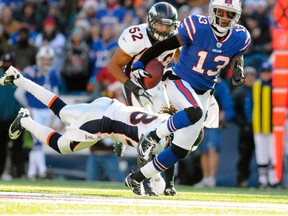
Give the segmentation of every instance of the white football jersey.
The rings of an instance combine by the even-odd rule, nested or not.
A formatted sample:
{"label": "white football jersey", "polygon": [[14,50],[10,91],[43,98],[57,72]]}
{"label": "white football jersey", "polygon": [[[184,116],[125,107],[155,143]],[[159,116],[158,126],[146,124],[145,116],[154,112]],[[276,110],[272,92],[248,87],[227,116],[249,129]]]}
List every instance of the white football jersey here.
{"label": "white football jersey", "polygon": [[[129,27],[124,30],[118,40],[118,45],[124,52],[132,57],[133,61],[131,65],[140,58],[140,57],[145,50],[152,46],[152,44],[149,38],[147,31],[147,23]],[[146,109],[151,110],[155,112],[159,112],[162,106],[169,107],[169,103],[167,94],[162,82],[160,82],[157,86],[147,91],[152,95],[152,99],[153,103],[145,107]],[[174,50],[170,50],[164,52],[158,57],[162,62],[164,66],[167,66],[172,59],[173,58]],[[141,106],[133,94],[129,90],[128,92],[124,91],[124,94],[130,105],[141,107]],[[126,73],[127,75],[127,70]]]}
{"label": "white football jersey", "polygon": [[[78,151],[88,147],[100,140],[108,138],[113,140],[119,142],[135,147],[137,146],[142,134],[145,134],[151,130],[156,128],[165,123],[170,116],[167,114],[156,114],[139,107],[126,106],[117,100],[104,97],[95,100],[89,104],[78,104],[64,107],[61,111],[61,117],[67,116],[71,118],[65,117],[67,122],[72,123],[66,127],[66,131],[63,135],[67,140],[71,140],[75,143],[72,147],[73,151]],[[71,144],[69,142],[59,146],[62,153],[66,153],[71,152]],[[161,140],[159,147],[162,151],[166,144],[166,140],[165,138]],[[74,121],[71,116],[78,116]]]}
{"label": "white football jersey", "polygon": [[[135,61],[139,59],[140,55],[148,48],[152,46],[151,42],[148,36],[147,29],[147,24],[145,23],[143,24],[137,25],[129,27],[124,30],[120,36],[118,40],[118,44],[119,46],[124,52],[132,57],[135,57]],[[162,61],[164,66],[168,66],[166,65],[171,61],[173,56],[174,50],[169,50],[171,51],[166,51],[159,56],[158,58]]]}

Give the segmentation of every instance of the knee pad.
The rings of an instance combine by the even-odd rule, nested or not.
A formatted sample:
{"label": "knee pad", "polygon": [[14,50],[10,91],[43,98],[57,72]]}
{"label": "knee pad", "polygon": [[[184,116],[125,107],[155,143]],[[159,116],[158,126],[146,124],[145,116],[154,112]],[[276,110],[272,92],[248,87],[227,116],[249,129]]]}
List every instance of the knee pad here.
{"label": "knee pad", "polygon": [[203,112],[201,108],[199,107],[187,107],[189,108],[185,108],[184,110],[186,113],[191,123],[194,124],[201,119],[201,118],[203,114]]}
{"label": "knee pad", "polygon": [[181,159],[182,159],[187,156],[187,155],[189,151],[173,144],[171,146],[171,150],[175,155],[177,157]]}

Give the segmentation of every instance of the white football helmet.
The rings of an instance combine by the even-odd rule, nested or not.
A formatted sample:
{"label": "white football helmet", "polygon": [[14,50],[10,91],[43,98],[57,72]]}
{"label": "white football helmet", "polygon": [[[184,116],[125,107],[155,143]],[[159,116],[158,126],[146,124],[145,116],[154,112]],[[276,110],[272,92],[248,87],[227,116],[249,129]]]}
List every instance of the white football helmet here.
{"label": "white football helmet", "polygon": [[[241,4],[240,0],[211,0],[209,6],[209,20],[211,25],[214,32],[217,36],[221,37],[225,36],[228,31],[235,26],[239,19],[242,11]],[[224,17],[217,15],[219,9],[226,10],[224,11],[230,12],[231,17]],[[225,26],[221,26],[221,19],[229,20],[229,25]]]}
{"label": "white football helmet", "polygon": [[55,58],[55,53],[53,49],[49,46],[44,46],[40,47],[36,55],[36,63],[40,70],[44,72],[48,72],[51,68],[53,64],[53,62]]}

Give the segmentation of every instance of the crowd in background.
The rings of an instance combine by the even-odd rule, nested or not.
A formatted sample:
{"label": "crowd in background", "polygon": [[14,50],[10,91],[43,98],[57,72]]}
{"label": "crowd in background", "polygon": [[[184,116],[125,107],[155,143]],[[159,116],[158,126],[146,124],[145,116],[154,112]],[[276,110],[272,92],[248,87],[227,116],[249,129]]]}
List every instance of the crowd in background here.
{"label": "crowd in background", "polygon": [[[9,53],[13,59],[13,65],[21,70],[30,65],[35,64],[35,56],[40,47],[47,45],[54,49],[56,55],[53,64],[61,81],[60,94],[67,94],[71,95],[84,94],[90,95],[92,99],[102,96],[115,97],[124,102],[121,86],[109,72],[106,67],[116,47],[118,38],[122,31],[129,26],[146,22],[146,16],[150,6],[157,2],[152,0],[145,1],[137,0],[73,0],[69,1],[59,0],[28,0],[0,1],[0,55],[3,63],[5,54]],[[240,23],[248,29],[252,38],[252,44],[245,56],[245,71],[247,78],[251,75],[255,78],[252,83],[248,82],[251,87],[254,81],[259,78],[263,63],[271,63],[272,43],[271,29],[275,26],[273,19],[273,8],[276,1],[270,0],[243,0],[243,10]],[[234,122],[241,128],[245,128],[248,132],[252,131],[251,120],[249,116],[243,116],[249,118],[244,122],[238,120],[239,110],[243,110],[243,103],[233,103],[238,100],[236,91],[230,83],[232,72],[228,69],[221,73],[219,81],[224,83],[226,94],[218,94],[217,101],[224,101],[219,105],[222,113],[220,132],[229,123]],[[169,2],[177,8],[180,20],[190,14],[208,15],[208,0],[191,1],[187,0],[170,0]],[[214,178],[210,186],[216,186],[215,175],[217,169],[218,153],[221,148],[221,140],[216,140],[217,144],[211,156],[213,162],[206,162],[214,164],[211,171]],[[238,186],[247,186],[247,180],[250,174],[246,164],[247,169],[241,170],[242,165],[239,166]],[[248,150],[248,156],[244,155],[244,161],[249,162],[254,148],[252,143]],[[12,177],[20,177],[26,173],[21,166],[20,171]],[[231,102],[228,106],[224,105],[227,100]],[[7,144],[1,143],[0,149]],[[244,151],[240,146],[238,151]],[[2,168],[0,175],[4,173]],[[204,184],[199,186],[208,186]],[[113,153],[109,147],[109,151]]]}

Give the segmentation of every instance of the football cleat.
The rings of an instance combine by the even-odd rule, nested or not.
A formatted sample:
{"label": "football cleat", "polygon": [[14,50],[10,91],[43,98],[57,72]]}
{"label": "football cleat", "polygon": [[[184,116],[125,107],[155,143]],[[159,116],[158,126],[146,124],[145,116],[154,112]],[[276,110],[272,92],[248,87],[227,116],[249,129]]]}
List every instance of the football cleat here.
{"label": "football cleat", "polygon": [[145,191],[145,195],[150,196],[158,196],[158,194],[152,189],[154,188],[146,188]]}
{"label": "football cleat", "polygon": [[0,85],[14,85],[14,80],[20,78],[18,77],[23,76],[20,73],[15,67],[11,66],[5,71],[4,76],[0,78]]}
{"label": "football cleat", "polygon": [[10,139],[14,140],[18,138],[24,130],[26,129],[22,127],[21,122],[20,122],[22,118],[25,118],[30,116],[28,109],[22,108],[21,108],[17,116],[10,126],[9,129],[9,135]]}
{"label": "football cleat", "polygon": [[113,144],[114,150],[114,152],[117,157],[123,157],[126,149],[126,144],[118,142],[115,142],[114,146]]}
{"label": "football cleat", "polygon": [[144,160],[144,161],[148,161],[151,158],[153,149],[157,146],[156,145],[158,142],[151,137],[151,132],[150,132],[147,134],[142,136],[140,140],[137,148],[140,158]]}
{"label": "football cleat", "polygon": [[166,189],[165,187],[164,194],[164,195],[169,196],[177,196],[178,195],[176,189],[173,187],[167,187]]}
{"label": "football cleat", "polygon": [[125,185],[132,190],[132,191],[135,195],[142,196],[144,195],[143,191],[144,191],[142,183],[137,181],[133,179],[132,178],[132,173],[133,175],[132,171],[125,179]]}

